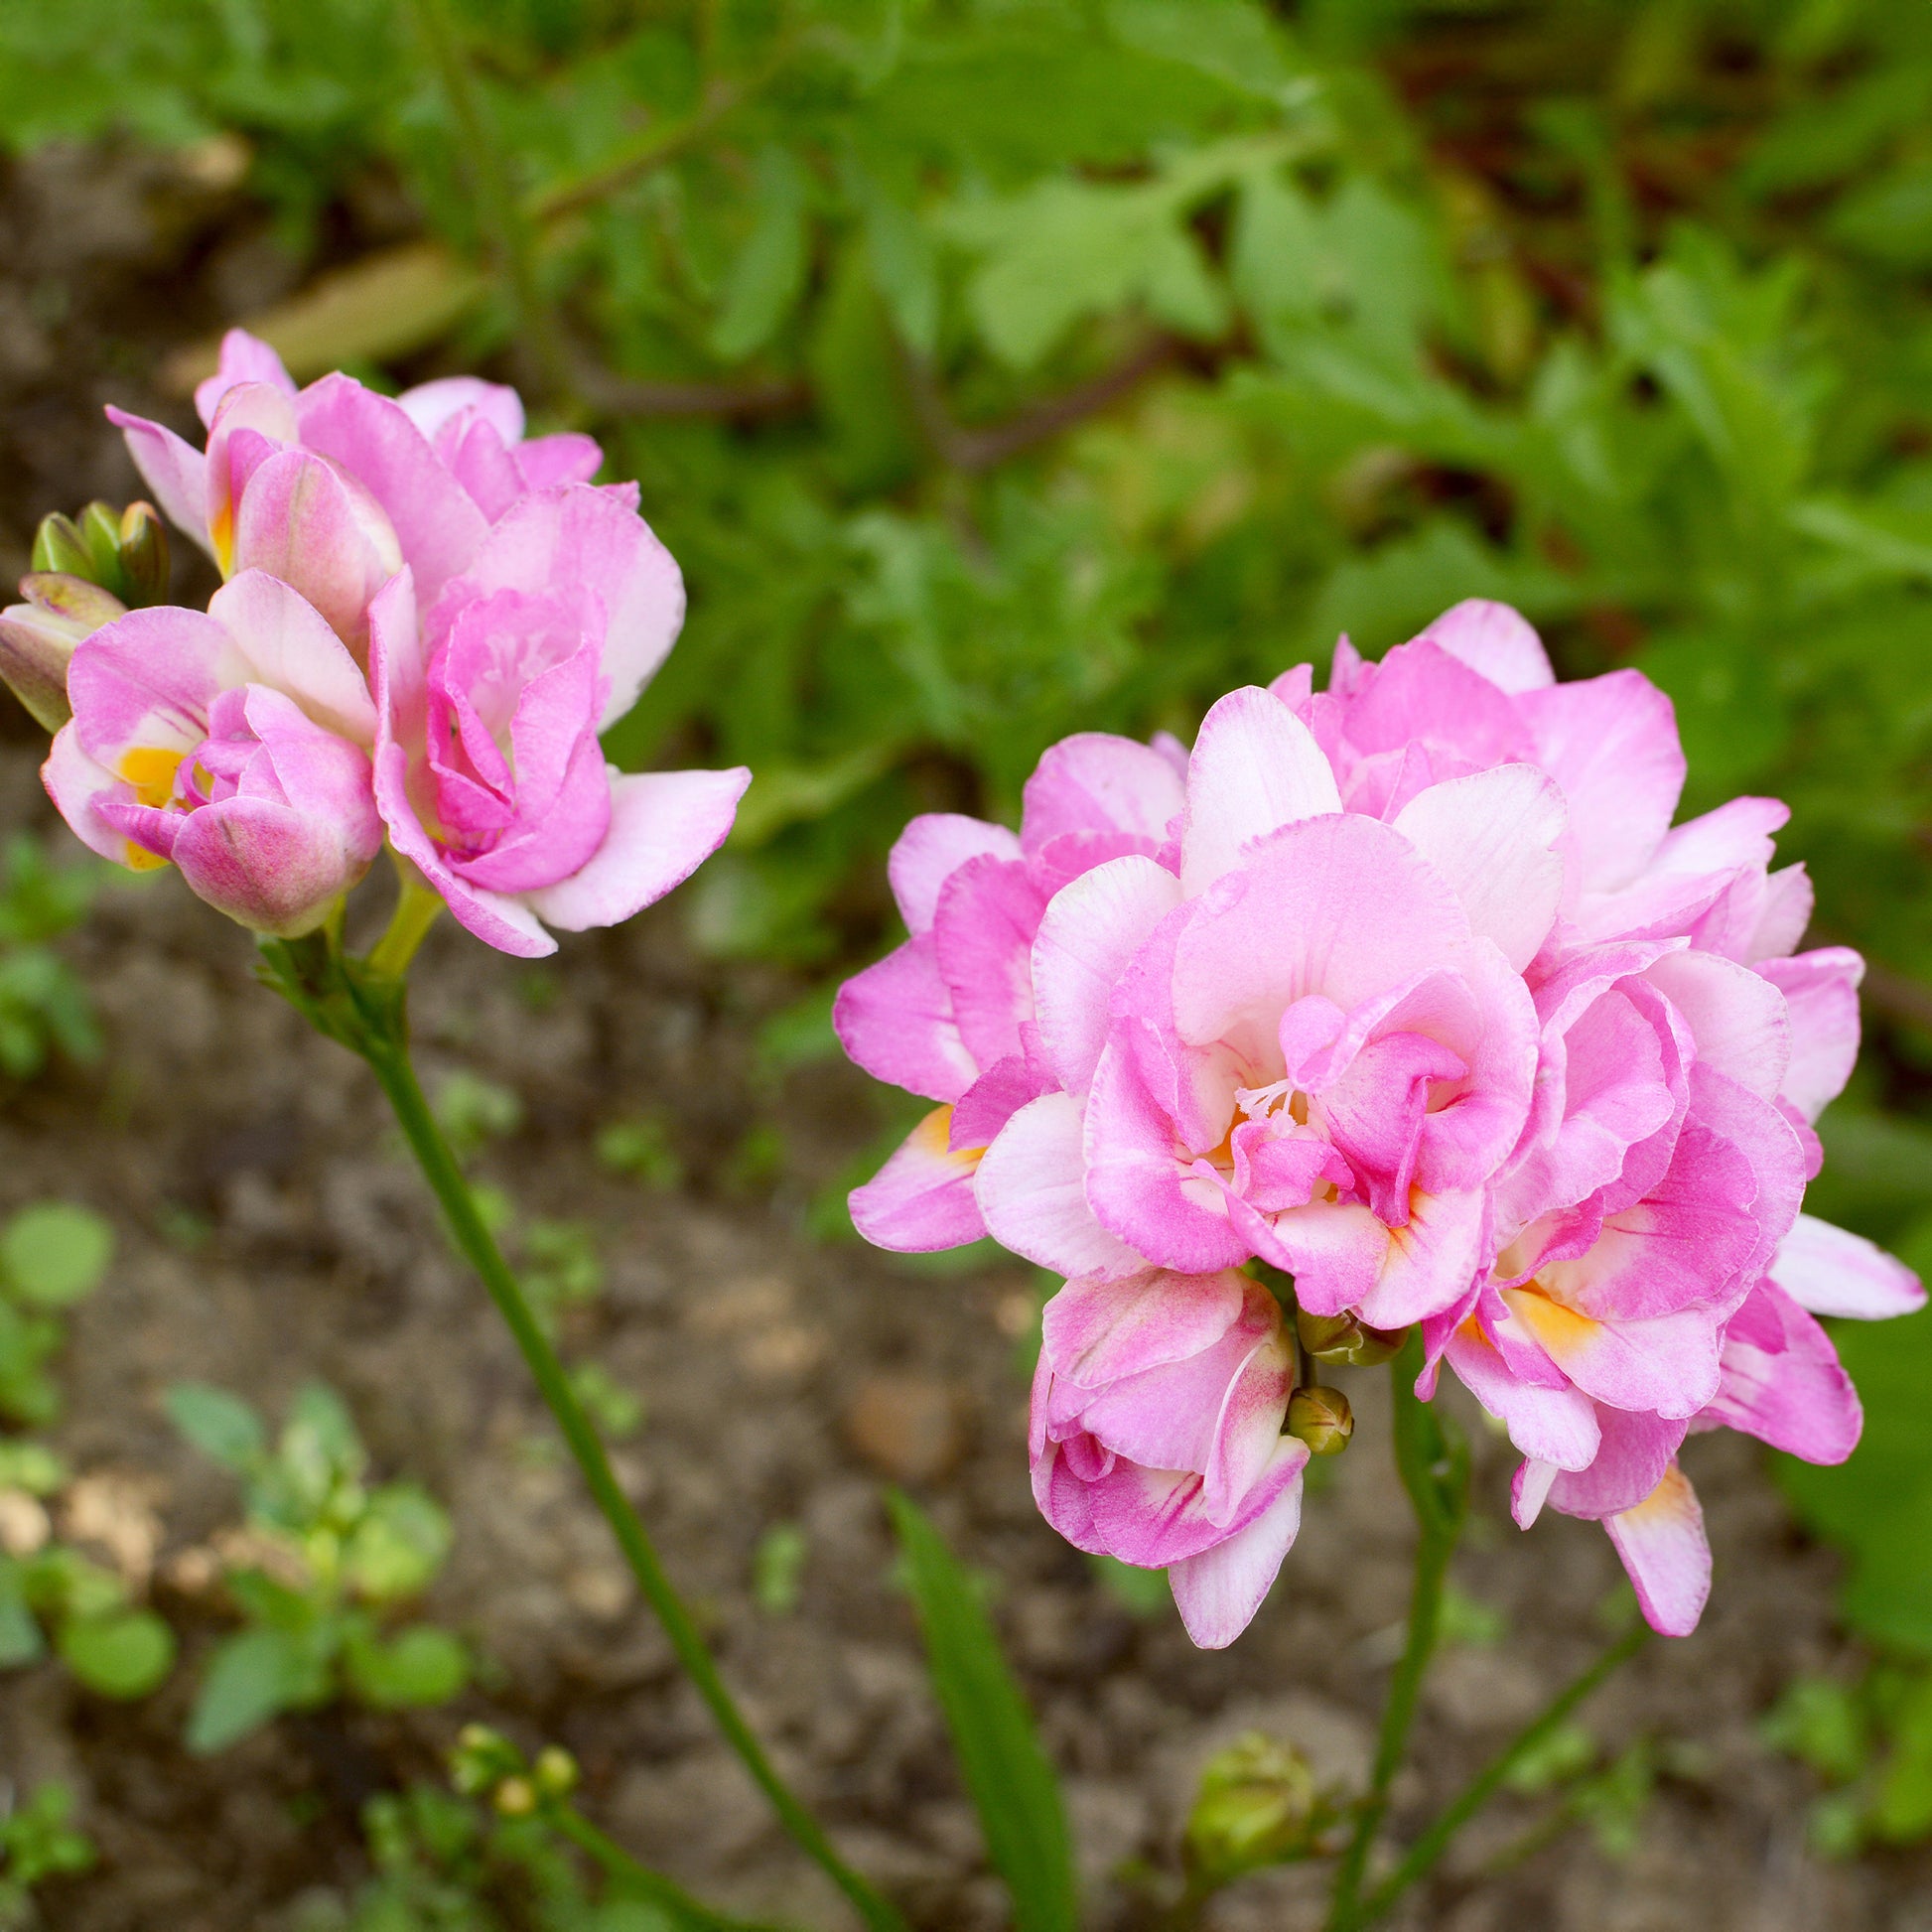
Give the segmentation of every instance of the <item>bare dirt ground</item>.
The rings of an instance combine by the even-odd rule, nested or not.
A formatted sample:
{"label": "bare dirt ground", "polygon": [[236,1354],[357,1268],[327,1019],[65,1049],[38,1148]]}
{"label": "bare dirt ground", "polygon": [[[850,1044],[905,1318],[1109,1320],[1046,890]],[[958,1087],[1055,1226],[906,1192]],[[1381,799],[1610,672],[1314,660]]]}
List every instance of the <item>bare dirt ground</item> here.
{"label": "bare dirt ground", "polygon": [[[65,1069],[0,1103],[0,1211],[55,1193],[108,1213],[121,1239],[113,1276],[73,1322],[59,1446],[147,1531],[128,1555],[184,1637],[183,1667],[148,1705],[104,1705],[51,1666],[0,1679],[0,1772],[70,1781],[103,1857],[95,1874],[48,1889],[56,1932],[275,1932],[309,1892],[362,1875],[356,1809],[372,1793],[436,1771],[458,1724],[476,1716],[579,1753],[588,1811],[631,1849],[723,1905],[843,1927],[841,1905],[790,1850],[710,1728],[558,1453],[505,1335],[454,1259],[363,1070],[251,982],[249,941],[166,878],[109,894],[70,949],[103,1018],[110,1050],[94,1069]],[[1128,1930],[1150,1914],[1121,1871],[1134,1859],[1170,1867],[1195,1771],[1214,1746],[1255,1725],[1295,1739],[1331,1778],[1359,1774],[1404,1603],[1408,1518],[1384,1448],[1380,1384],[1351,1378],[1361,1422],[1261,1617],[1229,1653],[1193,1652],[1172,1614],[1132,1615],[1036,1517],[1027,1488],[1020,1328],[1036,1287],[1023,1267],[942,1276],[803,1233],[805,1203],[880,1127],[864,1078],[828,1064],[778,1077],[755,1059],[754,1027],[801,990],[773,974],[708,967],[686,948],[675,903],[532,970],[442,929],[417,968],[417,1029],[429,1080],[463,1067],[516,1089],[526,1120],[479,1163],[525,1215],[569,1217],[594,1229],[609,1285],[564,1324],[567,1353],[597,1360],[645,1406],[620,1465],[761,1731],[853,1858],[888,1884],[922,1928],[995,1928],[1003,1915],[923,1679],[909,1607],[891,1584],[881,1482],[910,1485],[966,1559],[996,1579],[998,1617],[1067,1784],[1094,1927]],[[1447,1932],[1928,1932],[1932,1856],[1903,1854],[1827,1866],[1804,1848],[1810,1778],[1757,1743],[1755,1723],[1793,1672],[1852,1665],[1830,1615],[1834,1560],[1799,1541],[1752,1446],[1725,1435],[1689,1447],[1717,1552],[1717,1593],[1696,1637],[1651,1647],[1587,1713],[1609,1752],[1647,1735],[1664,1767],[1635,1852],[1612,1860],[1577,1831],[1496,1875],[1484,1865],[1538,1816],[1530,1800],[1500,1802],[1398,1924]],[[384,1472],[415,1475],[454,1509],[456,1553],[429,1605],[495,1661],[494,1687],[431,1715],[377,1718],[343,1709],[284,1723],[211,1763],[188,1758],[178,1740],[200,1658],[228,1622],[174,1563],[235,1514],[233,1486],[176,1439],[158,1406],[168,1382],[194,1376],[240,1390],[271,1412],[316,1374],[346,1395]],[[17,168],[0,195],[0,567],[17,572],[39,514],[136,486],[97,411],[105,399],[187,416],[150,387],[160,350],[278,291],[274,256],[208,182],[148,162],[66,155]],[[1477,1511],[1456,1582],[1508,1619],[1505,1642],[1451,1646],[1435,1669],[1395,1823],[1412,1827],[1595,1650],[1615,1560],[1594,1527],[1549,1516],[1527,1537],[1508,1524],[1506,1450],[1478,1426]],[[1317,1922],[1318,1873],[1286,1870],[1225,1893],[1208,1916],[1216,1932],[1295,1932]],[[600,1127],[647,1112],[661,1118],[688,1179],[667,1192],[604,1172],[592,1153]],[[10,710],[0,754],[0,832],[53,829],[26,721]],[[754,1547],[775,1523],[800,1524],[808,1549],[796,1610],[760,1612],[751,1593]]]}

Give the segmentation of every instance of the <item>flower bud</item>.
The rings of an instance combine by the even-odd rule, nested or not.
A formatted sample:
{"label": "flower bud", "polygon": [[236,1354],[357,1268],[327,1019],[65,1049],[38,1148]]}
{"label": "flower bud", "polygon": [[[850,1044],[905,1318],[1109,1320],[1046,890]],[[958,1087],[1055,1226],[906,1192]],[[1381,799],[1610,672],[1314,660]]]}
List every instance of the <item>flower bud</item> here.
{"label": "flower bud", "polygon": [[1298,1310],[1297,1332],[1304,1352],[1318,1361],[1364,1367],[1377,1365],[1391,1358],[1401,1347],[1407,1330],[1386,1331],[1366,1326],[1351,1314],[1317,1315]]}
{"label": "flower bud", "polygon": [[168,549],[162,525],[153,506],[140,499],[118,512],[98,499],[85,506],[76,519],[56,513],[44,518],[36,534],[32,557],[35,572],[67,574],[108,592],[130,607],[155,604],[165,596],[168,578]]}
{"label": "flower bud", "polygon": [[1306,1443],[1315,1455],[1337,1454],[1346,1447],[1355,1425],[1347,1398],[1340,1391],[1322,1385],[1313,1385],[1297,1390],[1291,1400],[1287,1422],[1288,1434]]}
{"label": "flower bud", "polygon": [[512,1776],[502,1780],[494,1791],[492,1801],[497,1811],[506,1817],[525,1817],[535,1811],[537,1803],[537,1793],[530,1780],[523,1776]]}
{"label": "flower bud", "polygon": [[493,1790],[502,1782],[521,1773],[525,1764],[521,1753],[507,1738],[490,1726],[473,1722],[462,1728],[450,1761],[452,1783],[461,1794],[475,1797]]}
{"label": "flower bud", "polygon": [[1249,1731],[1214,1756],[1204,1769],[1184,1834],[1184,1853],[1190,1868],[1221,1883],[1255,1868],[1310,1854],[1320,1808],[1311,1769],[1298,1751],[1257,1731]]}
{"label": "flower bud", "polygon": [[540,1750],[533,1764],[534,1781],[539,1791],[546,1797],[562,1798],[574,1790],[579,1780],[579,1767],[573,1755],[562,1747],[550,1745]]}
{"label": "flower bud", "polygon": [[0,611],[0,676],[44,729],[57,732],[71,715],[66,687],[68,667],[76,645],[95,630],[126,613],[120,600],[81,577],[55,571],[37,571],[20,580],[25,602]]}

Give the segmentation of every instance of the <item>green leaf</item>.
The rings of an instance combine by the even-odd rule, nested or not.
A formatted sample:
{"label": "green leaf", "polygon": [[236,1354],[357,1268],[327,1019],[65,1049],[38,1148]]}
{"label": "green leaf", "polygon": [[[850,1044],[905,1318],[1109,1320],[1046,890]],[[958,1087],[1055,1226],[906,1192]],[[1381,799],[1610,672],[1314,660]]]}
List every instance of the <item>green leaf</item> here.
{"label": "green leaf", "polygon": [[441,1568],[452,1544],[450,1517],[426,1492],[411,1483],[394,1483],[376,1490],[345,1549],[343,1564],[345,1579],[356,1593],[377,1604],[420,1595]]}
{"label": "green leaf", "polygon": [[712,351],[725,361],[741,361],[764,345],[783,323],[803,287],[808,258],[804,179],[796,161],[784,149],[773,146],[760,151],[756,170],[755,222],[727,277],[722,306],[709,339]]}
{"label": "green leaf", "polygon": [[245,1630],[223,1640],[213,1653],[190,1717],[185,1736],[189,1749],[201,1755],[224,1749],[259,1728],[282,1712],[312,1702],[324,1687],[318,1684],[314,1648],[290,1632],[266,1627]]}
{"label": "green leaf", "polygon": [[0,1238],[0,1266],[16,1297],[32,1306],[49,1309],[68,1307],[93,1292],[105,1274],[113,1253],[113,1231],[104,1218],[88,1209],[64,1202],[45,1202],[26,1208],[12,1218]]}
{"label": "green leaf", "polygon": [[1002,1656],[996,1635],[967,1574],[953,1558],[926,1516],[904,1494],[891,1490],[888,1499],[927,1651],[929,1669],[967,1785],[980,1818],[992,1862],[1009,1885],[1018,1932],[1077,1932],[1078,1906],[1070,1839],[1057,1781],[1035,1734],[1028,1707]]}
{"label": "green leaf", "polygon": [[430,1706],[444,1703],[462,1691],[470,1676],[470,1653],[460,1637],[428,1624],[413,1625],[388,1640],[375,1637],[359,1626],[351,1624],[344,1647],[344,1665],[349,1688],[364,1702],[382,1709]]}
{"label": "green leaf", "polygon": [[45,1654],[46,1645],[38,1622],[26,1599],[19,1565],[12,1559],[0,1555],[0,1670],[17,1668],[35,1662]]}
{"label": "green leaf", "polygon": [[81,1685],[105,1697],[124,1700],[145,1697],[166,1679],[176,1656],[176,1641],[168,1624],[150,1609],[129,1608],[66,1622],[59,1633],[58,1650]]}
{"label": "green leaf", "polygon": [[171,1385],[164,1398],[165,1411],[175,1426],[199,1450],[240,1474],[249,1471],[266,1449],[265,1428],[257,1412],[240,1397],[211,1384],[189,1382]]}

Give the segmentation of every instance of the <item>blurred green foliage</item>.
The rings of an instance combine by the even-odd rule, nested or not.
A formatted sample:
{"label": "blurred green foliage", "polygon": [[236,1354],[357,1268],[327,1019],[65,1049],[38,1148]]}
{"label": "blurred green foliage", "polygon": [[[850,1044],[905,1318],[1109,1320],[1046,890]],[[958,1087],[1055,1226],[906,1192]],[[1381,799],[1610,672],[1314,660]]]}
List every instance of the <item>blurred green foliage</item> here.
{"label": "blurred green foliage", "polygon": [[442,1704],[463,1691],[472,1673],[472,1652],[458,1636],[430,1622],[401,1622],[402,1614],[433,1583],[449,1554],[453,1534],[448,1516],[427,1492],[408,1480],[369,1485],[366,1450],[342,1400],[320,1382],[299,1389],[273,1446],[258,1412],[240,1398],[211,1384],[184,1383],[169,1388],[168,1415],[189,1442],[243,1480],[245,1529],[220,1543],[225,1590],[244,1620],[243,1628],[221,1640],[207,1661],[186,1733],[191,1749],[207,1753],[225,1748],[287,1711],[319,1708],[344,1695],[376,1710]]}
{"label": "blurred green foliage", "polygon": [[72,1793],[63,1785],[47,1782],[16,1803],[11,1788],[0,1784],[0,1932],[26,1932],[39,1922],[33,1891],[47,1879],[88,1870],[96,1860],[92,1841],[70,1823],[74,1805]]}
{"label": "blurred green foliage", "polygon": [[0,1070],[18,1081],[38,1074],[55,1048],[80,1063],[95,1059],[101,1049],[98,1032],[80,980],[52,943],[80,923],[92,900],[96,868],[88,863],[54,866],[36,840],[23,835],[9,841],[0,857]]}

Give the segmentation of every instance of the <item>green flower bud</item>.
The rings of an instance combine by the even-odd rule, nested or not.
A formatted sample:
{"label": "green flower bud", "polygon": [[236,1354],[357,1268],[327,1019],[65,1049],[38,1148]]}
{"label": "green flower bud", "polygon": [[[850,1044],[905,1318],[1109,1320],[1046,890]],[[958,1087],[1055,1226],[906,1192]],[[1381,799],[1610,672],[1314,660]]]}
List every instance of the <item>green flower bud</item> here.
{"label": "green flower bud", "polygon": [[1184,1836],[1184,1852],[1189,1867],[1220,1883],[1256,1867],[1310,1855],[1320,1808],[1312,1772],[1300,1752],[1257,1731],[1249,1731],[1214,1756],[1204,1769]]}
{"label": "green flower bud", "polygon": [[56,513],[44,518],[37,532],[32,555],[34,571],[66,574],[103,589],[130,607],[162,602],[168,589],[169,561],[165,532],[152,505],[138,500],[119,512],[103,501],[90,502],[75,519]]}
{"label": "green flower bud", "polygon": [[1378,1365],[1392,1357],[1400,1348],[1408,1331],[1384,1331],[1366,1326],[1349,1313],[1323,1316],[1298,1311],[1296,1318],[1298,1335],[1304,1352],[1317,1361],[1365,1367]]}
{"label": "green flower bud", "polygon": [[532,1768],[537,1788],[547,1797],[562,1798],[574,1790],[579,1780],[579,1767],[573,1755],[559,1746],[549,1745],[539,1752]]}
{"label": "green flower bud", "polygon": [[497,1811],[507,1817],[525,1817],[535,1811],[537,1804],[537,1793],[530,1780],[522,1775],[504,1778],[496,1787],[492,1800]]}
{"label": "green flower bud", "polygon": [[452,1785],[463,1795],[478,1796],[497,1790],[503,1782],[520,1777],[525,1767],[522,1752],[492,1726],[473,1723],[462,1727],[450,1761]]}
{"label": "green flower bud", "polygon": [[1322,1385],[1312,1385],[1296,1391],[1290,1401],[1287,1426],[1288,1434],[1305,1442],[1315,1455],[1337,1454],[1346,1447],[1353,1431],[1354,1423],[1348,1399],[1339,1391]]}

